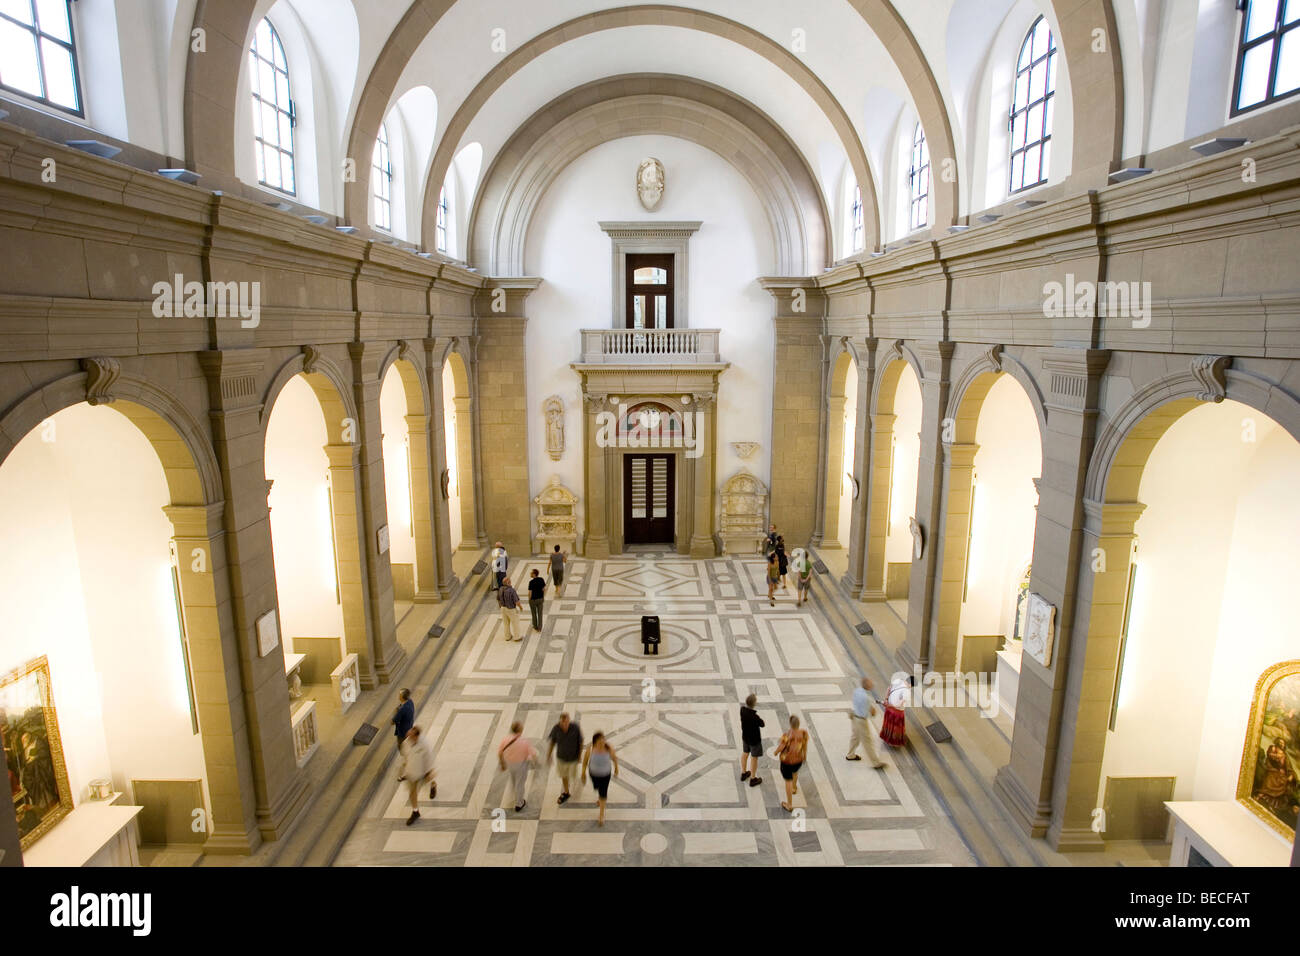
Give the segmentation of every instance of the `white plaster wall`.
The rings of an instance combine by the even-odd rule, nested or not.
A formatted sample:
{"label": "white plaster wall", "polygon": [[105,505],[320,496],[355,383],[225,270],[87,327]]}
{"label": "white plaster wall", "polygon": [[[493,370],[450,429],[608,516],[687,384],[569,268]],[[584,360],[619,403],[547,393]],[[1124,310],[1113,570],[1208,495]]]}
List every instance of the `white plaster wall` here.
{"label": "white plaster wall", "polygon": [[389,561],[396,564],[415,564],[415,549],[412,531],[412,501],[410,483],[408,438],[405,417],[408,413],[406,398],[400,375],[395,366],[390,366],[381,385],[380,402],[385,481],[385,493],[390,539]]}
{"label": "white plaster wall", "polygon": [[1010,634],[1014,625],[1015,593],[1025,566],[1031,560],[1036,519],[1037,492],[1032,480],[1041,474],[1041,443],[1036,416],[1022,386],[1009,375],[1001,375],[988,392],[976,427],[975,506],[969,560],[967,599],[961,607],[960,635]]}
{"label": "white plaster wall", "polygon": [[343,638],[343,617],[336,590],[336,574],[327,491],[328,460],[323,449],[327,439],[324,417],[311,386],[299,375],[288,382],[275,401],[266,433],[265,476],[274,482],[268,499],[283,650],[291,652],[294,636]]}
{"label": "white plaster wall", "polygon": [[[845,396],[842,414],[842,445],[843,453],[837,478],[840,494],[837,519],[836,538],[841,547],[849,547],[853,500],[853,487],[846,475],[854,470],[853,466],[856,459],[856,437],[858,370],[856,363],[850,360],[846,373],[844,392]],[[862,484],[863,477],[855,475]]]}
{"label": "white plaster wall", "polygon": [[[560,174],[538,208],[528,234],[525,255],[526,272],[545,280],[527,302],[527,412],[529,418],[529,466],[532,494],[539,494],[555,473],[580,496],[579,513],[585,515],[586,493],[583,485],[581,392],[578,376],[567,366],[579,358],[580,328],[612,328],[611,241],[597,223],[603,220],[700,220],[704,223],[689,244],[689,325],[721,329],[721,356],[732,365],[721,377],[718,406],[717,486],[745,467],[770,486],[773,376],[772,299],[755,281],[776,268],[770,228],[756,196],[738,172],[716,154],[685,140],[656,135],[630,137],[606,143],[584,154]],[[667,187],[660,205],[650,214],[640,204],[635,188],[635,171],[641,158],[656,156],[665,165]],[[541,403],[553,393],[565,400],[566,451],[560,462],[552,461],[546,452]],[[732,441],[758,441],[761,447],[748,461],[739,460],[729,445]],[[809,481],[815,481],[815,463],[810,463]]]}
{"label": "white plaster wall", "polygon": [[53,442],[44,441],[39,427],[20,442],[0,470],[0,597],[7,623],[0,635],[0,674],[45,654],[49,658],[52,688],[74,801],[82,802],[90,780],[109,776],[120,791],[133,779],[206,778],[201,739],[192,729],[179,627],[171,580],[169,546],[172,529],[161,508],[170,501],[163,471],[148,441],[125,417],[110,409],[80,405],[53,417]]}
{"label": "white plaster wall", "polygon": [[450,473],[448,507],[449,517],[450,545],[453,550],[459,547],[463,537],[460,490],[459,485],[460,466],[458,459],[458,446],[457,429],[460,425],[455,407],[455,381],[451,366],[444,364],[441,387],[443,391],[446,457],[447,467]]}
{"label": "white plaster wall", "polygon": [[910,365],[906,365],[899,377],[894,403],[894,423],[890,513],[885,552],[886,563],[911,562],[913,543],[908,522],[915,512],[919,457],[922,398],[918,380]]}
{"label": "white plaster wall", "polygon": [[[1173,425],[1155,447],[1143,475],[1138,498],[1148,506],[1138,522],[1137,575],[1115,732],[1108,733],[1098,799],[1108,776],[1176,776],[1175,799],[1233,800],[1254,686],[1263,670],[1299,651],[1290,599],[1300,572],[1300,504],[1295,495],[1295,475],[1300,472],[1300,445],[1271,420],[1236,402],[1198,406]],[[1243,441],[1243,420],[1255,422],[1256,441]]]}

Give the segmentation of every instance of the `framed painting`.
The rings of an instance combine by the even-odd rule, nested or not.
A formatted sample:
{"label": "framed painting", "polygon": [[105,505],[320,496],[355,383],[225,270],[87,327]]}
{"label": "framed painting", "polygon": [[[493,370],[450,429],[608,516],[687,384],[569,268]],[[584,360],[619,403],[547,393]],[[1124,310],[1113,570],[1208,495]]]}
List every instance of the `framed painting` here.
{"label": "framed painting", "polygon": [[53,699],[47,658],[42,656],[0,677],[0,744],[3,748],[7,777],[18,825],[21,847],[25,850],[74,809]]}
{"label": "framed painting", "polygon": [[1290,840],[1294,838],[1300,806],[1300,659],[1276,664],[1264,672],[1256,686],[1237,786],[1237,800]]}

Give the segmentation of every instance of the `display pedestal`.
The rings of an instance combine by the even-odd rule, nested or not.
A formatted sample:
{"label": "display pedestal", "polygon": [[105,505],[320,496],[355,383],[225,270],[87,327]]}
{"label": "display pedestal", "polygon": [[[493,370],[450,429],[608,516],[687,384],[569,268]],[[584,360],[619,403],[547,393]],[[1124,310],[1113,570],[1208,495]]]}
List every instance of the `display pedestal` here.
{"label": "display pedestal", "polygon": [[30,867],[115,867],[139,866],[137,817],[143,806],[116,806],[107,801],[88,801],[73,811],[23,853],[23,864]]}
{"label": "display pedestal", "polygon": [[998,651],[996,672],[999,709],[1013,719],[1017,700],[1019,679],[1023,653],[1023,642],[1016,640],[1008,640],[1004,649]]}
{"label": "display pedestal", "polygon": [[1287,867],[1290,861],[1291,843],[1236,801],[1178,801],[1164,803],[1174,820],[1174,833],[1169,866],[1186,867],[1193,849],[1214,867],[1273,866]]}

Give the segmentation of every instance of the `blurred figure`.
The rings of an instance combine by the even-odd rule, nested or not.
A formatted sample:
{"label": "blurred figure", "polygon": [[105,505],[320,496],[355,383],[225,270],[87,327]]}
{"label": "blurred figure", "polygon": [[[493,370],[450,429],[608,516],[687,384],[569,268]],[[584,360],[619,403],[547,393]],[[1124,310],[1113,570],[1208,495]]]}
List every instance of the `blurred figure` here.
{"label": "blurred figure", "polygon": [[569,713],[562,713],[557,723],[550,732],[547,756],[548,764],[554,754],[556,758],[557,774],[562,782],[563,790],[556,803],[561,805],[571,798],[570,780],[580,781],[581,777],[578,772],[578,762],[581,758],[583,747],[583,740],[580,725],[571,721]]}
{"label": "blurred figure", "polygon": [[499,768],[510,773],[516,801],[515,812],[520,812],[526,807],[526,791],[528,772],[538,758],[537,751],[529,741],[523,737],[523,722],[515,721],[510,727],[511,732],[502,742],[498,750]]}
{"label": "blurred figure", "polygon": [[541,577],[538,570],[533,568],[528,583],[530,609],[532,628],[539,633],[542,629],[543,619],[543,602],[546,585],[545,579]]}
{"label": "blurred figure", "polygon": [[807,551],[802,548],[797,548],[792,553],[790,566],[796,577],[797,607],[801,605],[808,600],[813,568],[812,563]]}
{"label": "blurred figure", "polygon": [[567,559],[567,553],[561,552],[560,545],[556,544],[549,559],[551,578],[555,587],[557,596],[559,595],[563,585],[565,566]]}
{"label": "blurred figure", "polygon": [[[409,689],[404,688],[399,691],[399,705],[390,721],[394,726],[394,733],[399,756],[401,756],[404,744],[408,733],[414,724],[415,708]],[[399,780],[405,779],[405,769],[399,761]]]}
{"label": "blurred figure", "polygon": [[501,610],[505,640],[508,642],[517,640],[522,641],[522,636],[516,637],[516,631],[519,626],[518,616],[520,607],[520,600],[508,576],[503,578],[497,599]]}
{"label": "blurred figure", "polygon": [[403,745],[403,754],[405,766],[405,778],[412,812],[406,823],[407,827],[413,824],[420,818],[418,802],[420,788],[427,780],[430,784],[430,801],[436,796],[436,781],[434,777],[434,756],[430,744],[422,738],[420,728],[412,726]]}
{"label": "blurred figure", "polygon": [[779,757],[781,774],[786,786],[786,800],[780,804],[788,812],[793,812],[793,797],[798,791],[798,773],[805,760],[809,735],[807,731],[800,728],[800,721],[797,716],[791,715],[788,731],[783,735],[774,755]]}
{"label": "blurred figure", "polygon": [[769,602],[771,606],[775,606],[775,601],[774,597],[776,588],[780,580],[780,572],[777,554],[774,551],[767,555],[767,578]]}
{"label": "blurred figure", "polygon": [[788,569],[788,558],[785,549],[785,544],[783,536],[778,536],[776,541],[775,552],[777,556],[780,582],[782,590],[788,590],[788,586],[786,580]]}
{"label": "blurred figure", "polygon": [[619,772],[617,758],[613,748],[609,746],[603,733],[597,732],[593,737],[584,757],[583,764],[583,774],[590,772],[591,779],[597,793],[599,813],[598,825],[603,826],[605,819],[606,804],[611,775],[617,776]]}
{"label": "blurred figure", "polygon": [[875,715],[876,711],[870,692],[873,686],[871,679],[863,677],[860,682],[860,686],[853,691],[850,713],[850,744],[846,759],[854,761],[863,759],[857,752],[859,745],[864,749],[874,768],[881,769],[886,765],[878,756],[874,745],[872,729],[867,717]]}
{"label": "blurred figure", "polygon": [[897,677],[891,683],[890,690],[884,705],[884,715],[880,736],[883,741],[892,746],[902,746],[905,741],[905,724],[904,707],[910,695],[910,685],[907,677]]}
{"label": "blurred figure", "polygon": [[494,577],[494,590],[499,589],[508,570],[509,559],[508,554],[502,542],[497,541],[491,554],[492,570]]}
{"label": "blurred figure", "polygon": [[776,526],[773,524],[769,526],[769,531],[764,540],[763,552],[765,560],[775,549],[778,538]]}

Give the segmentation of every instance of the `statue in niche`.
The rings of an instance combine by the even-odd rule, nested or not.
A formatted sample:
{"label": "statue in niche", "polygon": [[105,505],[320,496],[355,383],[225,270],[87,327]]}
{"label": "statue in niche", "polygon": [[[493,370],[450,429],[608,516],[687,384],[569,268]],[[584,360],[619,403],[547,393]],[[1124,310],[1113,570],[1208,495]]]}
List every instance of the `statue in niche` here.
{"label": "statue in niche", "polygon": [[921,558],[924,548],[924,533],[919,523],[914,516],[909,519],[909,530],[913,539],[913,559],[917,560]]}
{"label": "statue in niche", "polygon": [[665,173],[663,165],[657,158],[646,158],[640,162],[637,172],[637,189],[640,200],[644,208],[648,211],[653,211],[661,200],[665,187]]}
{"label": "statue in niche", "polygon": [[563,455],[565,446],[564,441],[564,403],[558,395],[553,395],[544,402],[544,413],[546,421],[546,444],[548,453],[553,460],[559,460]]}

